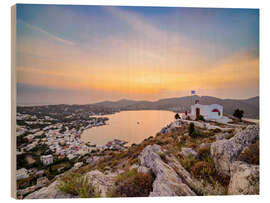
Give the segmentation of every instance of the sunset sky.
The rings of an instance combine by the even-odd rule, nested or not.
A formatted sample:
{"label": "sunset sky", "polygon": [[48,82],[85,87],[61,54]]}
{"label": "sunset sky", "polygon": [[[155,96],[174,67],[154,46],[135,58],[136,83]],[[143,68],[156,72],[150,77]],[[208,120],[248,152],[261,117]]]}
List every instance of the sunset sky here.
{"label": "sunset sky", "polygon": [[162,98],[188,96],[191,90],[195,90],[200,95],[214,96],[222,98],[247,98],[259,95],[259,9],[219,9],[185,8],[137,7],[68,6],[18,4],[17,9],[17,30],[16,57],[17,79],[17,104],[57,104],[61,103],[74,104],[83,104],[106,100],[118,100],[123,98],[141,100],[156,100]]}

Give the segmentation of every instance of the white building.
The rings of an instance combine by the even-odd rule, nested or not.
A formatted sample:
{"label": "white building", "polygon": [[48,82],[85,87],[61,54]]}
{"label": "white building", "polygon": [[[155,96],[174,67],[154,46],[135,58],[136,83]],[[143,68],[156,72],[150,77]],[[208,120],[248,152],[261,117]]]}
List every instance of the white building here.
{"label": "white building", "polygon": [[190,115],[194,120],[198,115],[202,115],[206,120],[212,120],[221,119],[223,116],[223,106],[218,104],[205,105],[199,104],[199,102],[200,101],[196,100],[194,105],[191,105],[191,111]]}
{"label": "white building", "polygon": [[51,155],[44,155],[40,157],[40,159],[44,166],[45,164],[46,166],[49,165],[53,163],[53,156]]}

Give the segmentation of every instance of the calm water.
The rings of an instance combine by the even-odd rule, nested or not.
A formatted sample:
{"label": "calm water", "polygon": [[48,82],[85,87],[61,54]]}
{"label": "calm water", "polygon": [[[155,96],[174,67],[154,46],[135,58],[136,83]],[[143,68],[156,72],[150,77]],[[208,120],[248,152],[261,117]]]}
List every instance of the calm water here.
{"label": "calm water", "polygon": [[112,115],[108,115],[109,121],[107,121],[107,125],[92,128],[85,130],[81,136],[81,139],[86,142],[91,141],[89,142],[102,145],[114,139],[118,139],[128,141],[129,145],[133,143],[139,143],[150,136],[155,136],[157,132],[158,132],[165,126],[174,120],[175,113],[167,111],[148,110],[144,111],[124,111]]}

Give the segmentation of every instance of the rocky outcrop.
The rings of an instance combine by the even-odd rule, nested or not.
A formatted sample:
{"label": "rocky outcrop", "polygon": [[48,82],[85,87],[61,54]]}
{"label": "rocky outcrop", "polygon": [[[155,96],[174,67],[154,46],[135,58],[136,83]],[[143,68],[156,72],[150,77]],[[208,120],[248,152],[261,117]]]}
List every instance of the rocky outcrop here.
{"label": "rocky outcrop", "polygon": [[[114,184],[115,180],[116,174],[108,174],[106,175],[101,172],[97,170],[94,170],[87,173],[86,172],[86,176],[88,176],[90,182],[95,186],[97,191],[100,192],[101,197],[106,197],[106,193],[111,189]],[[57,187],[58,181],[56,180],[47,187],[43,187],[43,188],[32,193],[26,196],[25,199],[45,199],[64,198],[78,198],[78,196],[76,196],[59,191]]]}
{"label": "rocky outcrop", "polygon": [[88,164],[91,165],[91,166],[96,164],[101,158],[100,156],[94,156],[89,158],[86,160],[87,165]]}
{"label": "rocky outcrop", "polygon": [[[141,165],[145,167],[150,168],[156,176],[155,180],[153,184],[153,190],[150,194],[150,196],[187,196],[196,195],[188,186],[176,172],[173,168],[173,167],[166,163],[161,159],[160,155],[164,153],[159,145],[153,144],[155,145],[149,145],[140,153],[139,157]],[[174,166],[175,168],[179,167],[182,169],[184,169],[179,166],[179,162],[178,165]],[[184,175],[188,176],[188,173]]]}
{"label": "rocky outcrop", "polygon": [[37,179],[37,184],[26,188],[25,189],[17,190],[18,197],[19,196],[23,196],[30,193],[35,191],[45,186],[49,183],[49,179],[48,181],[47,177],[41,177]]}
{"label": "rocky outcrop", "polygon": [[252,165],[244,163],[244,162],[237,161],[232,164],[231,171],[231,176],[230,183],[228,189],[228,194],[231,195],[244,195],[259,194],[259,166],[257,165]]}
{"label": "rocky outcrop", "polygon": [[101,172],[97,170],[92,170],[94,171],[91,171],[86,174],[94,186],[96,186],[96,190],[100,192],[101,193],[101,197],[106,197],[106,193],[108,193],[110,189],[114,186],[115,180],[116,175],[111,173],[110,173],[106,175]]}
{"label": "rocky outcrop", "polygon": [[182,147],[181,152],[180,154],[185,157],[187,157],[191,155],[195,158],[197,157],[197,152],[195,151],[191,148]]}
{"label": "rocky outcrop", "polygon": [[215,136],[215,137],[217,141],[220,140],[227,139],[225,138],[229,136],[229,133],[220,133],[216,135]]}
{"label": "rocky outcrop", "polygon": [[254,140],[258,138],[259,134],[259,127],[256,125],[249,125],[245,130],[238,132],[235,136],[228,140],[221,140],[216,142],[211,145],[211,154],[212,158],[214,161],[216,169],[223,175],[231,176],[230,175],[230,169],[233,162],[237,160],[237,158],[244,148],[251,144]]}
{"label": "rocky outcrop", "polygon": [[73,195],[61,192],[57,189],[57,185],[58,183],[59,182],[55,181],[48,186],[49,187],[44,187],[39,190],[32,193],[26,196],[25,199],[49,199],[66,198],[76,198],[76,196],[73,196]]}
{"label": "rocky outcrop", "polygon": [[144,166],[139,166],[137,170],[138,172],[147,174],[148,173],[150,169]]}
{"label": "rocky outcrop", "polygon": [[224,128],[214,125],[211,124],[206,122],[195,121],[185,120],[181,120],[181,122],[189,124],[192,123],[194,123],[195,126],[200,128],[204,128],[208,130],[213,130],[217,129],[223,131],[228,131],[234,129],[232,128],[227,128],[229,127]]}
{"label": "rocky outcrop", "polygon": [[29,176],[27,169],[23,168],[22,168],[16,171],[16,179],[17,181],[23,179],[30,177]]}

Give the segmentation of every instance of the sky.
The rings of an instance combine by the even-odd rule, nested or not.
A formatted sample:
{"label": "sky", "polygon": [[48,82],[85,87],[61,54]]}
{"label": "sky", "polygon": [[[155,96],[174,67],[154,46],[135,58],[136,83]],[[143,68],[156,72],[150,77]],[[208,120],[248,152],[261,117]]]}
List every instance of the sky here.
{"label": "sky", "polygon": [[130,99],[141,100],[157,100],[163,98],[187,96],[194,89],[199,96],[215,96],[221,98],[244,99],[259,95],[259,9],[190,8],[170,7],[125,7],[99,6],[18,4],[16,18],[16,66],[17,88],[17,103],[22,105],[45,104],[85,104],[108,100]]}

